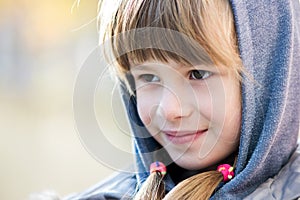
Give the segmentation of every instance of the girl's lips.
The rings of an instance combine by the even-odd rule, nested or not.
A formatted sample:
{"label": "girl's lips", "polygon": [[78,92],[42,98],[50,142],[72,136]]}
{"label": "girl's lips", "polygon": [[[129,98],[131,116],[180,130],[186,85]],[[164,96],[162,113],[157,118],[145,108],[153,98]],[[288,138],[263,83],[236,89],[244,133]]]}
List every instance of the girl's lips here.
{"label": "girl's lips", "polygon": [[193,131],[175,132],[177,131],[163,131],[163,134],[164,132],[166,136],[169,141],[175,144],[183,144],[192,142],[196,140],[200,135],[204,134],[207,130],[206,128],[205,130]]}

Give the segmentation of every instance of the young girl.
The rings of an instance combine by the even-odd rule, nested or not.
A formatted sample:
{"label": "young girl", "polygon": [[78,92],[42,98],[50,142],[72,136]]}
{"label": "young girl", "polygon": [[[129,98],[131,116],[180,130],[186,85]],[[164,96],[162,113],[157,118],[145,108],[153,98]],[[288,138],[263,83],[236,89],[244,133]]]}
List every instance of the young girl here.
{"label": "young girl", "polygon": [[[223,199],[295,199],[300,197],[300,157],[297,142],[299,130],[299,73],[300,59],[299,0],[260,1],[248,0],[123,0],[118,2],[116,10],[107,10],[104,2],[100,2],[100,31],[104,29],[104,41],[110,41],[112,52],[116,61],[115,70],[120,80],[123,98],[130,121],[134,139],[135,165],[136,173],[120,173],[89,190],[69,199]],[[104,22],[104,11],[112,13],[108,23]]]}

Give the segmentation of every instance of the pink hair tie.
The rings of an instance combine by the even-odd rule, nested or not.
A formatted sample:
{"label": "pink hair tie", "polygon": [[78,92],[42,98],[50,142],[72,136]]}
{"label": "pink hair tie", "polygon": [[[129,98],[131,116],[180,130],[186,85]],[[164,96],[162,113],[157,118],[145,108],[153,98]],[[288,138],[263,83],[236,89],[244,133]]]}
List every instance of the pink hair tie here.
{"label": "pink hair tie", "polygon": [[167,171],[166,168],[166,166],[162,163],[157,161],[153,163],[150,165],[150,173],[156,172],[160,172],[162,175],[163,176],[165,175]]}
{"label": "pink hair tie", "polygon": [[223,165],[219,165],[217,169],[217,171],[222,173],[223,175],[223,181],[226,182],[230,180],[234,177],[234,168],[228,164],[221,164]]}

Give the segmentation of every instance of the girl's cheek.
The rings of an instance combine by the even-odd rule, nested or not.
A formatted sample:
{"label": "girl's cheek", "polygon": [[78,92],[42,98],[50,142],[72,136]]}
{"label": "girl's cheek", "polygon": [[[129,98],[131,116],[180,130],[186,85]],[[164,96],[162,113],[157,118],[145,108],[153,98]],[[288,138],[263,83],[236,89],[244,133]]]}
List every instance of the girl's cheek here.
{"label": "girl's cheek", "polygon": [[145,126],[149,126],[151,123],[151,119],[150,114],[144,113],[143,111],[139,111],[139,114],[140,118]]}
{"label": "girl's cheek", "polygon": [[151,117],[152,119],[151,112],[151,105],[149,105],[149,99],[147,104],[147,102],[143,97],[137,98],[138,99],[137,106],[139,116],[145,126],[149,126],[151,123]]}

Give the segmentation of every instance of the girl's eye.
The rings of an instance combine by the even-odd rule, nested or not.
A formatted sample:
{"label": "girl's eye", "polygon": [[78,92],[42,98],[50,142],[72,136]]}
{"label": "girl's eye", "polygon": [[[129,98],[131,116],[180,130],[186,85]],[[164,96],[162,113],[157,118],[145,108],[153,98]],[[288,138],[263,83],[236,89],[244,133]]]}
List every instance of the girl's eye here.
{"label": "girl's eye", "polygon": [[213,73],[208,71],[202,70],[192,70],[190,73],[189,78],[193,80],[199,80],[208,78],[208,77]]}
{"label": "girl's eye", "polygon": [[144,81],[145,82],[159,82],[160,80],[160,78],[159,77],[152,74],[142,74],[144,75],[140,75],[140,79]]}

